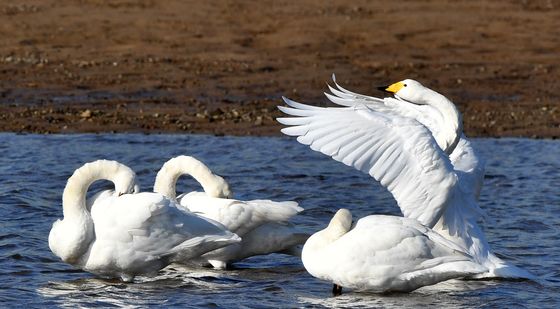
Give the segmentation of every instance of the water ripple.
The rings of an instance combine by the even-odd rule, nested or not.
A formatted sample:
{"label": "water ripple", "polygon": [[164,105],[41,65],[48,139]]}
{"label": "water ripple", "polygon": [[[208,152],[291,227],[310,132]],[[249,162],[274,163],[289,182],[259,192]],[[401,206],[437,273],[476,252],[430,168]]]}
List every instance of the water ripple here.
{"label": "water ripple", "polygon": [[[217,137],[202,135],[122,135],[100,134],[68,135],[30,135],[0,134],[0,232],[0,307],[14,307],[18,302],[30,307],[151,307],[268,308],[289,307],[312,308],[430,307],[465,308],[556,307],[560,300],[560,238],[560,196],[557,183],[560,178],[560,141],[517,139],[476,139],[475,144],[487,160],[487,174],[481,196],[481,206],[490,218],[484,225],[489,241],[499,255],[543,277],[540,283],[524,281],[466,281],[452,280],[406,294],[375,295],[349,292],[339,297],[331,297],[329,284],[311,277],[297,258],[280,255],[256,257],[237,263],[232,270],[220,271],[192,266],[171,265],[154,278],[138,277],[133,284],[101,279],[63,263],[49,251],[47,237],[53,221],[62,215],[61,194],[66,181],[73,171],[84,163],[101,158],[119,160],[136,170],[143,190],[149,190],[158,169],[166,159],[183,154],[196,156],[229,181],[236,197],[243,199],[269,198],[279,200],[297,200],[305,210],[294,222],[304,230],[313,232],[323,227],[338,208],[350,208],[356,218],[372,214],[401,215],[391,195],[365,175],[312,151],[288,138]],[[201,188],[193,179],[182,177],[178,187],[186,191]],[[92,190],[108,187],[108,182],[96,182]]]}

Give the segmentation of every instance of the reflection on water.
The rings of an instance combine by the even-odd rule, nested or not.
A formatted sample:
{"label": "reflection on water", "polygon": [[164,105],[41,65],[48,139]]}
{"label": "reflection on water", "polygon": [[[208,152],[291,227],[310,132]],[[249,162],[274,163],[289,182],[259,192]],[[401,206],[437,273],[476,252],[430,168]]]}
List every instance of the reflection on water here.
{"label": "reflection on water", "polygon": [[[304,230],[312,232],[322,228],[339,207],[351,208],[356,219],[372,213],[400,215],[392,197],[365,175],[312,151],[289,138],[218,137],[198,135],[57,135],[52,136],[0,134],[0,217],[0,306],[26,303],[30,307],[58,306],[63,307],[144,307],[148,306],[215,307],[302,307],[349,308],[433,306],[451,308],[532,306],[537,307],[555,307],[560,299],[560,240],[558,236],[560,224],[560,195],[558,189],[560,174],[560,142],[522,139],[489,139],[475,140],[475,144],[488,160],[486,183],[481,196],[481,205],[488,213],[485,229],[495,251],[516,264],[547,278],[539,283],[523,281],[467,281],[453,280],[405,294],[382,295],[346,292],[341,296],[332,298],[330,284],[313,278],[306,273],[299,259],[282,255],[255,257],[236,264],[234,270],[222,271],[198,267],[172,265],[153,278],[138,277],[133,284],[100,279],[62,263],[48,249],[47,236],[53,221],[61,216],[61,193],[67,179],[75,169],[86,162],[101,158],[118,160],[136,169],[143,190],[150,190],[157,170],[167,159],[180,154],[195,155],[230,182],[236,198],[245,199],[269,198],[279,200],[296,199],[306,209],[294,222]],[[198,184],[184,176],[177,187],[185,191],[199,189]],[[93,190],[108,186],[105,182],[94,183]]]}

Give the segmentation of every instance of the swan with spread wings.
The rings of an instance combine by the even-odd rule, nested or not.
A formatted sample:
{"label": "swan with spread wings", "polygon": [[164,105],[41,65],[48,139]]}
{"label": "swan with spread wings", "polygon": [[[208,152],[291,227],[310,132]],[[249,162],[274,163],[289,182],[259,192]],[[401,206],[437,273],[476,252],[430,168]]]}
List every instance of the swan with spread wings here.
{"label": "swan with spread wings", "polygon": [[477,202],[484,175],[484,163],[462,132],[462,118],[456,107],[449,99],[414,80],[406,79],[381,89],[394,95],[394,97],[378,98],[354,93],[338,85],[333,75],[334,87],[329,86],[331,94],[325,93],[329,100],[340,106],[336,107],[321,107],[306,105],[284,98],[287,106],[278,106],[281,111],[291,116],[276,119],[288,127],[281,129],[284,134],[296,137],[299,142],[336,160],[370,175],[391,192],[405,217],[413,218],[457,244],[467,249],[477,262],[490,270],[479,277],[534,278],[530,273],[499,258],[493,254],[478,221],[484,215]]}

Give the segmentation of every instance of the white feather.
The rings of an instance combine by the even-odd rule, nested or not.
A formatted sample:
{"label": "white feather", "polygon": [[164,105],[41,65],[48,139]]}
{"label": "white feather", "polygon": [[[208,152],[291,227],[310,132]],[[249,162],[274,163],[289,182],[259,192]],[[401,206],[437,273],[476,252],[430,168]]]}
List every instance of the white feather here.
{"label": "white feather", "polygon": [[466,277],[486,272],[486,268],[475,262],[465,249],[458,246],[413,219],[383,215],[368,216],[358,220],[354,227],[350,229],[351,215],[347,210],[342,209],[337,212],[327,228],[312,235],[305,244],[302,253],[302,262],[309,273],[318,278],[332,282],[341,286],[362,291],[368,291],[381,293],[394,291],[405,292],[453,278]]}
{"label": "white feather", "polygon": [[[129,282],[137,275],[153,275],[159,270],[176,261],[185,261],[199,256],[207,252],[241,240],[238,236],[228,231],[220,224],[207,219],[180,211],[175,203],[160,194],[152,193],[129,194],[135,192],[136,184],[135,174],[131,169],[115,161],[99,160],[85,165],[76,170],[68,182],[63,194],[63,209],[64,219],[55,221],[49,235],[49,248],[64,261],[82,269],[104,277],[118,277]],[[95,180],[106,179],[115,182],[115,190],[99,193],[86,204],[85,197],[88,188]]]}
{"label": "white feather", "polygon": [[[241,243],[230,246],[210,252],[202,256],[202,260],[209,263],[218,268],[223,268],[236,261],[255,255],[267,254],[276,252],[293,251],[293,248],[303,243],[309,235],[302,233],[292,226],[285,223],[291,218],[303,210],[296,202],[290,201],[279,202],[268,200],[258,200],[244,201],[228,198],[231,194],[229,186],[225,180],[209,175],[202,177],[196,174],[197,171],[211,172],[203,163],[191,157],[185,162],[184,156],[171,159],[163,166],[169,166],[159,172],[154,187],[156,191],[162,187],[161,183],[173,183],[173,188],[179,175],[188,174],[199,180],[209,182],[203,184],[203,187],[217,187],[211,183],[216,179],[224,180],[219,186],[228,187],[219,191],[230,192],[226,195],[211,195],[207,192],[190,192],[178,196],[177,200],[183,210],[187,212],[192,212],[204,217],[221,223],[230,231],[242,237]],[[192,164],[204,167],[196,169],[188,168]],[[175,192],[169,194],[174,196]]]}
{"label": "white feather", "polygon": [[[461,246],[466,247],[476,260],[490,269],[486,276],[533,278],[530,274],[494,256],[478,222],[483,213],[477,203],[484,174],[484,164],[465,137],[461,135],[461,117],[452,102],[440,94],[423,86],[416,81],[404,80],[408,86],[399,91],[400,99],[371,97],[349,91],[337,84],[333,75],[336,88],[328,86],[332,93],[327,95],[330,101],[343,107],[311,107],[285,98],[284,100],[291,108],[279,107],[281,111],[293,117],[283,117],[281,123],[293,127],[283,128],[282,132],[296,137],[299,142],[372,176],[391,192],[405,217],[413,218],[434,229]],[[412,104],[417,99],[420,105]]]}

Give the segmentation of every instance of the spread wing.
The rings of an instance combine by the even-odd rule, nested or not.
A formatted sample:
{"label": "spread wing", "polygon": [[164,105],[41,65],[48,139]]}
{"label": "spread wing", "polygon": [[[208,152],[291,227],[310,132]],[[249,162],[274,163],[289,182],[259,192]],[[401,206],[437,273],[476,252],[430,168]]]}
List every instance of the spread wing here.
{"label": "spread wing", "polygon": [[[336,79],[333,73],[333,81],[336,87],[335,89],[329,85],[329,89],[335,95],[325,94],[332,102],[346,106],[353,106],[360,104],[367,106],[371,109],[380,112],[390,115],[395,114],[402,117],[411,118],[416,120],[428,128],[435,138],[440,134],[440,128],[438,125],[440,114],[432,107],[428,105],[423,105],[407,104],[401,100],[388,97],[383,99],[356,93],[348,90],[336,83]],[[455,149],[450,155],[450,159],[460,180],[461,190],[465,193],[472,194],[477,200],[483,183],[485,162],[477,153],[465,136],[463,135]]]}
{"label": "spread wing", "polygon": [[[450,202],[457,180],[457,176],[448,157],[438,146],[430,130],[416,119],[402,116],[388,108],[383,112],[374,109],[371,105],[360,102],[351,103],[352,99],[344,99],[345,104],[341,104],[343,99],[334,102],[347,107],[329,107],[325,108],[306,105],[284,98],[289,107],[279,107],[281,111],[294,117],[278,118],[279,123],[290,126],[281,130],[285,134],[298,137],[298,142],[310,146],[313,150],[321,152],[340,162],[369,174],[393,194],[404,216],[416,219],[428,226],[433,226],[437,221]],[[377,101],[371,100],[372,104],[382,104]]]}
{"label": "spread wing", "polygon": [[[484,177],[484,161],[479,157],[469,141],[463,135],[454,151],[449,156],[458,180],[438,226],[451,235],[460,237],[466,246],[471,246],[471,237],[478,233],[472,230],[477,224],[477,220],[484,214],[477,203]],[[428,105],[421,105],[411,104],[400,99],[388,98],[381,99],[352,92],[337,84],[333,74],[333,80],[337,89],[329,87],[334,96],[327,94],[330,100],[338,104],[349,106],[360,104],[366,105],[371,109],[385,114],[389,117],[395,115],[416,120],[428,128],[434,138],[439,144],[443,144],[445,133],[441,129],[439,125],[443,120],[440,113],[434,108]]]}
{"label": "spread wing", "polygon": [[333,94],[325,93],[328,99],[334,103],[345,106],[354,106],[358,104],[367,106],[371,109],[382,113],[398,115],[402,117],[414,119],[428,128],[433,136],[437,137],[440,133],[440,128],[437,123],[441,120],[439,112],[433,107],[429,105],[421,105],[411,104],[405,101],[391,97],[379,98],[356,93],[348,90],[339,85],[336,81],[334,73],[332,77],[336,88],[327,85]]}

